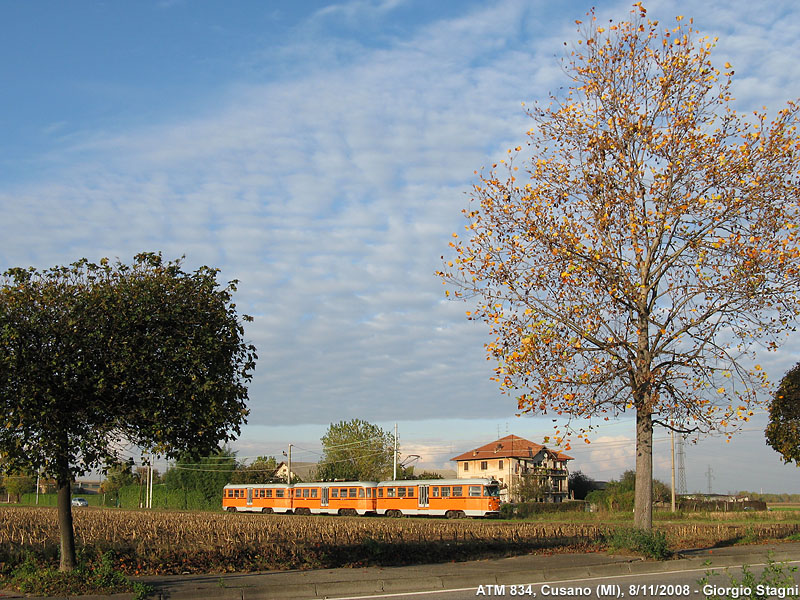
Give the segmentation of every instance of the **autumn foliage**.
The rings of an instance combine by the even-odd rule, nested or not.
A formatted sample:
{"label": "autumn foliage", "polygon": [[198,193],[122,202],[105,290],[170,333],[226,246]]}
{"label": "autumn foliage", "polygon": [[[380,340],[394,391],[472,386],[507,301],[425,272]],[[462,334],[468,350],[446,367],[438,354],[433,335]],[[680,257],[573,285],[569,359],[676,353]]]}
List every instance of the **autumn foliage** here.
{"label": "autumn foliage", "polygon": [[634,410],[637,418],[637,526],[651,527],[652,431],[654,422],[680,430],[729,431],[750,417],[768,378],[753,359],[755,348],[775,349],[798,313],[798,174],[800,143],[797,133],[798,105],[792,101],[770,119],[766,110],[745,116],[732,109],[732,65],[720,70],[710,60],[715,41],[699,35],[688,18],[678,17],[671,28],[649,19],[641,4],[636,4],[630,21],[600,26],[593,14],[579,26],[581,37],[564,61],[570,89],[547,106],[528,109],[532,122],[526,149],[516,148],[490,170],[480,172],[465,213],[467,234],[451,241],[454,254],[439,275],[454,288],[456,297],[477,297],[477,307],[467,317],[488,322],[494,337],[486,352],[497,364],[495,377],[504,391],[517,396],[520,411],[562,414],[568,421],[556,434],[557,442],[570,430],[581,439],[594,422]]}

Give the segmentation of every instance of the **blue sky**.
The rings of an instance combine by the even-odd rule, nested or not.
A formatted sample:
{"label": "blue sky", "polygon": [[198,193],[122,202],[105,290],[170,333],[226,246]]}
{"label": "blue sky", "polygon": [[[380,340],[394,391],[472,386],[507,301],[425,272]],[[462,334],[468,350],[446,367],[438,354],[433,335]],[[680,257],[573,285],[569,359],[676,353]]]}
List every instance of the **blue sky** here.
{"label": "blue sky", "polygon": [[[296,460],[313,460],[329,422],[359,417],[389,427],[399,421],[404,454],[420,454],[423,466],[446,466],[450,457],[509,432],[538,441],[552,432],[550,418],[515,417],[515,402],[494,388],[483,352],[486,330],[464,319],[465,305],[445,301],[435,271],[460,218],[475,171],[523,140],[528,125],[520,103],[542,99],[565,83],[558,61],[565,41],[576,39],[575,24],[592,5],[579,2],[429,2],[406,0],[281,3],[164,0],[132,2],[0,2],[0,122],[5,142],[0,148],[0,267],[64,264],[78,258],[131,257],[142,250],[162,251],[168,258],[185,255],[188,268],[206,264],[221,268],[223,279],[240,279],[238,307],[256,318],[246,331],[261,355],[251,391],[251,418],[236,447],[242,455],[277,454],[290,443],[296,444]],[[698,2],[649,2],[650,15],[668,23],[677,15],[693,16],[700,31],[720,37],[715,60],[735,65],[737,107],[779,106],[800,94],[800,9],[791,2]],[[711,465],[719,492],[744,488],[800,492],[799,474],[763,445],[763,418],[733,441],[707,440],[687,450],[689,489],[706,489],[705,470]],[[573,449],[575,467],[603,480],[633,466],[633,424],[625,418],[598,431],[591,447]],[[800,358],[800,346],[795,343],[759,360],[777,379]],[[599,17],[626,18],[631,2],[603,2]],[[667,480],[665,441],[657,443],[656,476]]]}

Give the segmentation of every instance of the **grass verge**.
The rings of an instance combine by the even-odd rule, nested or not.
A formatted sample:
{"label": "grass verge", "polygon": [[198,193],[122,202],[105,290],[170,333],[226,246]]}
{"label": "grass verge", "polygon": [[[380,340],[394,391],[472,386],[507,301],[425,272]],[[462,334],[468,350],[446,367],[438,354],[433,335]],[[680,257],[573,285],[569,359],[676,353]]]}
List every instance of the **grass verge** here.
{"label": "grass verge", "polygon": [[74,571],[62,572],[52,566],[37,559],[33,553],[28,553],[22,563],[14,567],[8,568],[8,572],[0,573],[0,580],[4,585],[24,593],[40,596],[65,596],[95,594],[109,594],[127,592],[134,592],[136,600],[143,600],[154,590],[151,586],[131,580],[114,568],[114,555],[110,551],[103,554],[98,561],[90,562],[82,558]]}
{"label": "grass verge", "polygon": [[660,531],[650,531],[634,528],[619,528],[605,535],[605,542],[610,549],[616,551],[625,550],[656,560],[664,560],[671,557],[673,553],[668,546],[666,535]]}

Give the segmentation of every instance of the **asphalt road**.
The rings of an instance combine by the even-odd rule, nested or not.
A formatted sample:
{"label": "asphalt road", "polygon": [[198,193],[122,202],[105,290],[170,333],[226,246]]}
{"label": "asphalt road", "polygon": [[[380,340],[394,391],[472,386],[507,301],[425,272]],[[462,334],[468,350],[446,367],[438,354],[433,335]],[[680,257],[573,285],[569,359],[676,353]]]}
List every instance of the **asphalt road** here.
{"label": "asphalt road", "polygon": [[781,572],[790,579],[770,577],[767,581],[760,579],[765,568],[763,563],[746,567],[755,579],[749,583],[741,583],[744,577],[742,567],[713,568],[709,567],[693,568],[667,573],[636,574],[570,579],[549,582],[509,585],[489,584],[461,589],[436,591],[424,591],[402,594],[365,595],[332,597],[327,600],[361,600],[370,599],[417,600],[473,600],[477,598],[530,598],[564,600],[573,599],[613,599],[624,598],[642,600],[685,599],[702,599],[718,597],[750,598],[760,591],[756,586],[763,585],[764,597],[785,598],[800,598],[800,575],[791,572],[800,562],[793,561],[780,564]]}

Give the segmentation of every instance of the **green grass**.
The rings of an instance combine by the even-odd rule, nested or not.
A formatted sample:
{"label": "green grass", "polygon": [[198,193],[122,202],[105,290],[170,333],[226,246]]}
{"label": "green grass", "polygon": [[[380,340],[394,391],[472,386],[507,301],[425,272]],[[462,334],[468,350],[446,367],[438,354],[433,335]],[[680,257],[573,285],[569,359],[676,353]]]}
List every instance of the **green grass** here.
{"label": "green grass", "polygon": [[25,558],[23,562],[15,567],[6,567],[7,573],[0,574],[0,580],[3,584],[26,594],[41,596],[62,596],[134,592],[136,600],[143,600],[153,591],[152,587],[142,583],[132,581],[113,567],[114,555],[109,551],[102,555],[99,562],[92,564],[82,558],[74,571],[62,572],[40,560],[30,553]]}
{"label": "green grass", "polygon": [[668,547],[666,536],[662,531],[649,531],[633,528],[619,528],[605,536],[605,541],[609,548],[614,551],[626,550],[656,560],[664,560],[672,556],[672,552]]}

